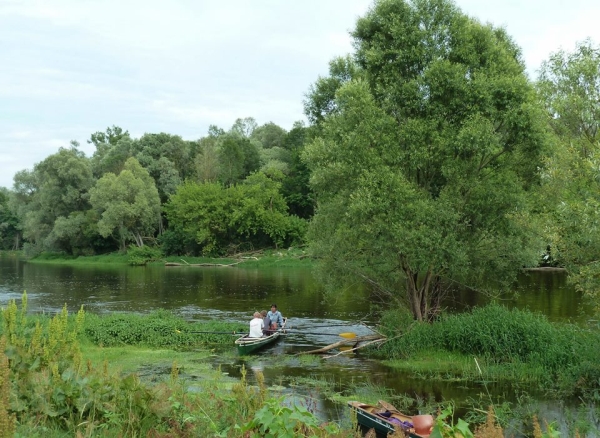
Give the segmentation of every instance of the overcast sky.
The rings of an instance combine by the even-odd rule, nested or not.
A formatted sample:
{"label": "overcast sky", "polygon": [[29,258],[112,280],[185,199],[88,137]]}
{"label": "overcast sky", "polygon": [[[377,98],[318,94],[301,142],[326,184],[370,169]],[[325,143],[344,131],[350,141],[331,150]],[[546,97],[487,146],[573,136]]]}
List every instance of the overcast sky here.
{"label": "overcast sky", "polygon": [[[367,0],[61,0],[0,0],[0,186],[11,187],[14,172],[29,168],[75,139],[89,157],[94,150],[85,142],[91,134],[114,124],[128,130],[135,138],[146,132],[168,132],[192,140],[206,135],[210,123],[229,129],[237,117],[253,117],[261,124],[271,121],[289,130],[295,120],[303,120],[302,100],[311,83],[327,72],[329,59],[351,52],[351,42],[348,32],[373,3]],[[505,27],[522,49],[530,76],[534,78],[541,62],[558,49],[573,50],[577,42],[589,37],[600,44],[600,2],[596,0],[457,0],[464,12],[482,21]]]}

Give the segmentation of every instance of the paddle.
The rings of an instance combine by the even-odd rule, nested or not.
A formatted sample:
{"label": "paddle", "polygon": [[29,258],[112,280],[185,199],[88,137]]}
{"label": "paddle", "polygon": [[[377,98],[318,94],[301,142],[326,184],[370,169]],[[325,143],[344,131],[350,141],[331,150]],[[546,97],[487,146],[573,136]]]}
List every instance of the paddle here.
{"label": "paddle", "polygon": [[338,327],[349,327],[353,324],[325,324],[323,325],[303,326],[297,326],[296,329],[305,329],[303,328],[310,329],[319,328]]}
{"label": "paddle", "polygon": [[[351,339],[355,338],[357,336],[355,333],[349,332],[336,334],[334,333],[307,332],[306,332],[301,332],[302,334],[325,335],[336,335],[344,338]],[[241,332],[226,332],[204,331],[186,331],[185,333],[194,334],[215,334],[238,335],[245,335],[249,333]],[[285,329],[282,334],[288,335],[291,334],[296,334],[294,333],[286,333],[292,329]],[[179,330],[174,330],[178,333],[183,333]]]}
{"label": "paddle", "polygon": [[333,333],[311,332],[307,332],[296,329],[286,329],[283,331],[288,332],[291,330],[297,330],[297,332],[295,333],[283,333],[286,334],[303,334],[322,335],[339,336],[344,338],[351,339],[355,338],[357,336],[356,333],[351,332],[339,333],[340,334]]}
{"label": "paddle", "polygon": [[241,332],[237,332],[235,331],[231,332],[227,332],[207,331],[189,331],[183,332],[179,330],[174,330],[178,333],[200,334],[217,334],[238,335],[246,335],[249,333]]}

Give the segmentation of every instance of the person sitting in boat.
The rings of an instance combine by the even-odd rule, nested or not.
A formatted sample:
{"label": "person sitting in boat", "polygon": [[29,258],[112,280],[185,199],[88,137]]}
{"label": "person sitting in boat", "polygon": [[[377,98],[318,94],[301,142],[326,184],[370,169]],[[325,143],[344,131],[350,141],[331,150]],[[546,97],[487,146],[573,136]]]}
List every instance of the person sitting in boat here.
{"label": "person sitting in boat", "polygon": [[263,330],[264,324],[260,312],[256,312],[253,314],[253,318],[250,322],[250,328],[248,337],[253,338],[259,338],[263,336]]}
{"label": "person sitting in boat", "polygon": [[278,311],[277,306],[276,304],[272,304],[271,309],[267,314],[269,318],[271,323],[272,328],[274,324],[275,325],[275,329],[282,327],[283,323],[283,319],[282,315],[280,311]]}
{"label": "person sitting in boat", "polygon": [[269,335],[273,332],[270,330],[276,330],[276,327],[272,328],[270,319],[267,315],[267,311],[263,309],[260,313],[263,320],[263,334],[265,335]]}

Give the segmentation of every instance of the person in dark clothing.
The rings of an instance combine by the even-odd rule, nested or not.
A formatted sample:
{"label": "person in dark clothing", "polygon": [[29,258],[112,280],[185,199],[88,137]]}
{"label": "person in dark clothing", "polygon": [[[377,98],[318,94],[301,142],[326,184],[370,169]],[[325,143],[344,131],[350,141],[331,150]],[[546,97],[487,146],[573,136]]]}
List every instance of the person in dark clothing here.
{"label": "person in dark clothing", "polygon": [[263,319],[264,326],[263,328],[263,332],[265,335],[269,335],[272,333],[271,330],[271,321],[269,317],[267,315],[267,310],[263,310],[260,312]]}

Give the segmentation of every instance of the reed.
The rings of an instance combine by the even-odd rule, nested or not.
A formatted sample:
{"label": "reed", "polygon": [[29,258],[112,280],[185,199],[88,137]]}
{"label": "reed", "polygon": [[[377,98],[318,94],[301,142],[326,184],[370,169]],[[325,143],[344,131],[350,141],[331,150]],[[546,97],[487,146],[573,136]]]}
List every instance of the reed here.
{"label": "reed", "polygon": [[0,438],[8,438],[12,437],[15,431],[15,416],[10,411],[10,403],[9,405],[11,385],[9,363],[8,359],[4,352],[6,345],[6,339],[3,335],[0,339]]}

